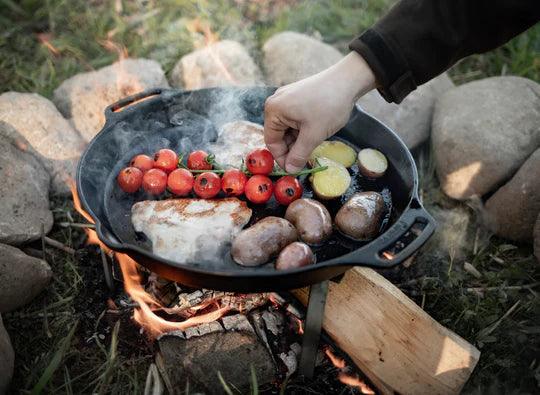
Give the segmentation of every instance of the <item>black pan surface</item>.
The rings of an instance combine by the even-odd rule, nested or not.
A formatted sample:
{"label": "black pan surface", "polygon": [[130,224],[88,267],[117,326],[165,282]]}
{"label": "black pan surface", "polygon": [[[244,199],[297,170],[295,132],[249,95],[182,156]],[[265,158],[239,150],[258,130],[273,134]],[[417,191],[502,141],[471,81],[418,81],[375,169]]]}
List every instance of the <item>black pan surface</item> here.
{"label": "black pan surface", "polygon": [[[353,111],[350,121],[335,137],[358,149],[372,147],[384,152],[388,158],[390,166],[385,176],[378,180],[370,180],[359,175],[356,165],[351,170],[353,184],[341,199],[325,203],[333,216],[350,195],[359,191],[376,191],[382,193],[386,203],[386,215],[381,228],[381,236],[369,243],[354,241],[335,231],[330,240],[314,249],[318,263],[310,267],[280,272],[275,270],[272,263],[260,267],[248,268],[237,265],[226,251],[219,261],[181,263],[168,261],[152,255],[152,245],[143,234],[136,233],[131,224],[131,206],[138,201],[157,198],[148,196],[142,191],[132,195],[124,194],[116,184],[116,174],[135,155],[141,153],[151,154],[161,148],[170,148],[182,152],[205,148],[205,144],[216,139],[218,127],[227,122],[243,119],[262,124],[264,101],[275,89],[269,88],[216,88],[189,92],[169,90],[152,90],[126,99],[108,108],[106,126],[92,141],[80,161],[77,180],[79,194],[84,207],[96,221],[98,235],[103,242],[115,250],[125,252],[157,273],[187,285],[235,291],[256,291],[299,287],[339,275],[352,265],[390,267],[404,260],[425,242],[434,230],[434,222],[417,200],[417,175],[414,162],[408,150],[395,134],[379,122],[358,110]],[[250,224],[268,215],[283,216],[285,209],[272,199],[267,205],[249,205],[254,210]],[[310,183],[304,178],[305,198],[312,195]],[[393,259],[387,259],[381,253],[388,250],[393,250]],[[404,239],[413,241],[404,246]],[[411,232],[413,226],[421,231]],[[166,195],[159,199],[172,198]],[[418,234],[411,239],[412,233]]]}

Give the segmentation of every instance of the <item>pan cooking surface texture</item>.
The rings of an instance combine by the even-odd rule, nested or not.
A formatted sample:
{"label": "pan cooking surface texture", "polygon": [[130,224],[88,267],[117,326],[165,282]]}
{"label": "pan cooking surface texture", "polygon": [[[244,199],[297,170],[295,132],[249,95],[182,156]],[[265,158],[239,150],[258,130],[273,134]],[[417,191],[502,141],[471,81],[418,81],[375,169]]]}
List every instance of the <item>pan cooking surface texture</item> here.
{"label": "pan cooking surface texture", "polygon": [[[131,208],[136,202],[144,200],[160,200],[174,198],[168,191],[165,196],[158,198],[146,194],[142,189],[135,194],[126,194],[119,187],[116,181],[116,176],[120,170],[128,164],[132,156],[141,153],[152,155],[159,147],[148,151],[140,151],[135,150],[117,163],[107,180],[104,200],[105,210],[109,218],[112,230],[121,242],[136,245],[152,252],[152,244],[143,233],[135,232],[131,222]],[[341,198],[326,202],[321,201],[328,209],[333,219],[339,209],[353,193],[364,191],[375,191],[381,193],[385,201],[385,215],[381,225],[381,233],[391,223],[395,216],[392,204],[392,192],[385,182],[386,176],[378,180],[368,180],[359,174],[358,168],[355,164],[350,170],[352,181],[348,191]],[[335,229],[332,236],[322,245],[312,247],[318,262],[324,261],[344,255],[363,246],[366,242],[356,241],[344,236]],[[236,264],[232,259],[228,249],[224,252],[222,261],[212,262],[188,262],[193,267],[210,267],[222,270],[244,271],[263,270],[275,270],[272,262],[262,266],[254,267],[246,267]],[[285,217],[286,207],[278,204],[273,197],[268,203],[263,205],[256,205],[248,202],[248,206],[252,209],[252,216],[250,221],[245,227],[249,227],[264,217],[271,216]],[[304,189],[303,197],[313,198],[313,190],[307,176],[300,178]],[[161,147],[174,147],[182,137],[180,133],[168,137],[166,144]],[[207,237],[211,237],[212,232],[210,228]],[[193,147],[197,150],[202,147]],[[354,147],[357,151],[360,147]],[[159,140],[164,143],[164,139]],[[244,197],[240,199],[246,201]]]}

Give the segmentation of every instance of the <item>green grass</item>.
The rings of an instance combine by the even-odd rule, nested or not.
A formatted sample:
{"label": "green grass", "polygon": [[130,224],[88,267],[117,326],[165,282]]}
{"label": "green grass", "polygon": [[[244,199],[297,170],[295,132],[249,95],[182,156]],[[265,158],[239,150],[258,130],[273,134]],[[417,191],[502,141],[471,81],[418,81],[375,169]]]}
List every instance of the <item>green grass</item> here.
{"label": "green grass", "polygon": [[[108,39],[127,49],[130,56],[156,59],[168,73],[179,58],[204,42],[205,35],[193,28],[196,21],[208,25],[216,35],[241,41],[257,59],[262,45],[272,34],[284,30],[296,30],[317,36],[345,52],[349,40],[376,21],[394,0],[276,0],[269,2],[192,0],[130,1],[98,0],[0,0],[0,92],[11,90],[40,93],[48,98],[63,80],[77,73],[105,66],[118,58],[118,53],[107,49],[104,42]],[[466,389],[471,392],[535,391],[540,375],[536,357],[540,352],[540,308],[537,287],[526,288],[540,279],[539,266],[532,256],[530,246],[515,245],[494,238],[482,237],[475,250],[471,239],[465,256],[457,260],[440,252],[434,258],[427,253],[409,270],[410,282],[402,283],[402,288],[440,322],[482,349],[482,358]],[[53,283],[38,299],[24,308],[4,316],[17,356],[13,389],[24,394],[41,388],[43,393],[141,393],[152,351],[126,343],[139,335],[127,316],[112,321],[103,314],[107,292],[92,270],[99,270],[99,255],[88,252],[86,256],[75,257],[49,249],[47,259],[54,271]],[[489,76],[512,74],[540,81],[540,26],[536,26],[497,50],[463,60],[450,71],[455,83],[461,83]],[[443,196],[438,187],[429,156],[425,156],[421,168],[424,199],[429,207],[451,208],[457,205]],[[51,236],[71,246],[79,246],[82,232],[56,228]],[[72,210],[69,202],[54,200],[55,217],[62,222]],[[471,262],[482,275],[478,279],[463,270],[463,260]],[[57,53],[52,52],[39,42],[38,35],[46,33]],[[481,287],[494,287],[480,295],[469,289]],[[475,238],[475,224],[470,224],[471,237]]]}

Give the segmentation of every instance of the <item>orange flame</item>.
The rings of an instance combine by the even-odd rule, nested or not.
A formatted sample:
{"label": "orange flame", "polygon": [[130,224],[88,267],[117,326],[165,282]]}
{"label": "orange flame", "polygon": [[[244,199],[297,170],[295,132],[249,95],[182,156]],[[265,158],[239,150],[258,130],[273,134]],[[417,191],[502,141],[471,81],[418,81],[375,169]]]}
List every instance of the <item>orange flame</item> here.
{"label": "orange flame", "polygon": [[[137,262],[127,255],[122,253],[114,253],[122,271],[124,282],[124,288],[133,301],[137,303],[138,307],[134,311],[133,319],[140,324],[151,338],[155,338],[160,335],[171,331],[180,330],[185,330],[190,327],[204,323],[215,321],[227,313],[231,308],[217,306],[216,310],[190,318],[181,322],[176,322],[168,321],[161,317],[155,314],[155,311],[162,310],[167,310],[152,296],[145,291],[142,285],[142,279],[138,271],[138,266]],[[74,181],[70,180],[69,184],[73,196],[74,208],[86,219],[93,224],[94,222],[90,215],[82,208]],[[109,253],[112,252],[109,248],[100,241],[95,231],[85,227],[84,230],[88,236],[87,243],[99,245],[105,251]],[[194,309],[198,307],[203,308],[208,307],[209,303],[202,306],[196,306]]]}
{"label": "orange flame", "polygon": [[292,316],[296,319],[298,327],[298,332],[301,336],[302,335],[304,334],[303,321],[299,318],[295,316]]}
{"label": "orange flame", "polygon": [[107,38],[103,40],[98,40],[99,44],[103,46],[107,50],[111,52],[117,53],[118,57],[118,60],[123,60],[129,57],[127,49],[123,44],[113,41],[113,38],[116,33],[114,29],[107,33]]}
{"label": "orange flame", "polygon": [[[357,376],[353,376],[341,371],[338,375],[339,381],[346,385],[358,388],[362,394],[375,394],[375,392],[364,382]],[[337,368],[341,370],[345,369],[346,365],[345,360],[334,355],[330,348],[330,347],[325,348],[325,353],[333,365]]]}
{"label": "orange flame", "polygon": [[366,383],[361,380],[356,376],[352,376],[345,373],[341,372],[338,376],[339,381],[347,385],[358,388],[362,394],[375,394],[375,393]]}
{"label": "orange flame", "polygon": [[330,348],[326,348],[325,351],[325,353],[329,359],[336,368],[341,369],[345,368],[345,361],[341,358],[340,358],[333,354]]}
{"label": "orange flame", "polygon": [[384,251],[382,254],[385,259],[390,260],[394,259],[394,255],[390,252],[388,251]]}

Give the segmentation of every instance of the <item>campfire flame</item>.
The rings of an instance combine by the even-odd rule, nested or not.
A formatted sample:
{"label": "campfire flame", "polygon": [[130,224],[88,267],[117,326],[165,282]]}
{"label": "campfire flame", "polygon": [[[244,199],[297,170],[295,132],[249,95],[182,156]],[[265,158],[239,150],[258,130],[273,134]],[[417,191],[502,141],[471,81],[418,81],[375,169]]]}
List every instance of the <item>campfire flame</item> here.
{"label": "campfire flame", "polygon": [[[97,245],[109,254],[113,254],[120,266],[123,276],[125,291],[137,305],[134,311],[133,318],[145,331],[151,338],[156,338],[165,333],[179,330],[184,331],[190,327],[205,323],[216,321],[229,311],[230,307],[220,307],[216,302],[216,309],[207,313],[193,316],[181,322],[169,321],[157,315],[156,311],[164,311],[168,310],[161,303],[143,289],[142,278],[139,272],[139,267],[138,263],[126,254],[111,251],[107,246],[100,241],[95,230],[88,228],[83,228],[88,237],[87,242],[89,244]],[[73,197],[74,207],[83,217],[91,223],[94,223],[92,217],[82,208],[74,181],[70,181],[70,186]],[[193,310],[200,310],[209,306],[209,304],[205,304],[200,306],[195,306]]]}
{"label": "campfire flame", "polygon": [[362,394],[375,394],[375,392],[363,381],[356,375],[354,376],[344,372],[347,368],[345,360],[336,356],[328,346],[324,351],[326,355],[331,362],[336,368],[340,370],[338,375],[338,379],[340,382],[349,386],[358,388]]}

